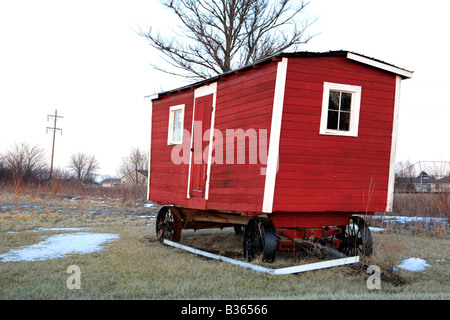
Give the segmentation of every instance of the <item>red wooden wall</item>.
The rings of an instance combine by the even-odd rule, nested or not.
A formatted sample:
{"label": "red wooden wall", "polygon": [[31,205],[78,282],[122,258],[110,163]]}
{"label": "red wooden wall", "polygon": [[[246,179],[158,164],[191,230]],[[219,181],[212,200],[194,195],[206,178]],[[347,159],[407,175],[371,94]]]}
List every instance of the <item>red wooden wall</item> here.
{"label": "red wooden wall", "polygon": [[[343,57],[313,57],[309,58],[289,58],[280,141],[279,170],[276,179],[273,211],[312,212],[322,211],[329,212],[343,211],[352,212],[364,212],[385,211],[386,207],[395,91],[395,75],[350,61]],[[358,137],[335,136],[319,134],[323,89],[324,82],[362,86]]]}
{"label": "red wooden wall", "polygon": [[169,146],[167,143],[168,136],[169,114],[170,107],[176,105],[185,104],[184,129],[191,131],[193,106],[194,100],[194,91],[190,90],[171,95],[165,95],[163,99],[159,100],[153,101],[152,112],[151,143],[150,182],[149,199],[157,203],[168,204],[176,204],[185,206],[188,204],[186,195],[187,195],[188,174],[189,168],[189,164],[176,164],[172,161],[171,156],[172,149],[176,146]]}
{"label": "red wooden wall", "polygon": [[[245,132],[249,129],[254,129],[259,137],[259,129],[267,129],[267,148],[270,135],[270,129],[277,68],[277,63],[269,63],[247,71],[241,75],[234,75],[219,83],[215,119],[215,128],[220,130],[226,140],[226,129],[232,130],[241,129]],[[226,210],[234,210],[242,212],[248,211],[261,212],[264,193],[265,175],[261,175],[261,168],[266,168],[260,161],[259,156],[256,164],[249,164],[249,150],[250,142],[246,142],[245,164],[237,164],[237,140],[234,139],[235,160],[233,165],[229,163],[219,164],[212,164],[210,194],[208,202],[208,208]]]}
{"label": "red wooden wall", "polygon": [[[223,164],[213,163],[211,167],[209,195],[207,203],[207,209],[216,210],[234,210],[240,212],[250,211],[257,212],[261,211],[264,192],[265,175],[261,175],[261,169],[266,166],[260,163],[259,156],[256,164],[249,164],[249,140],[245,145],[245,159],[244,164],[237,163],[238,146],[236,138],[231,142],[226,139],[226,131],[241,129],[245,132],[249,129],[253,129],[258,133],[259,129],[267,129],[267,148],[270,135],[270,129],[277,64],[270,63],[250,69],[243,74],[234,74],[222,79],[218,82],[215,113],[215,129],[220,130],[223,138]],[[187,199],[187,191],[189,164],[174,165],[171,160],[171,152],[174,146],[167,146],[167,139],[170,106],[185,104],[184,128],[190,132],[192,127],[192,115],[194,99],[194,89],[168,95],[164,95],[161,100],[153,100],[150,183],[149,199],[157,203],[168,204],[175,204],[192,208],[197,208],[198,204],[192,199]],[[226,162],[226,149],[230,148],[229,143],[234,144],[234,164]]]}

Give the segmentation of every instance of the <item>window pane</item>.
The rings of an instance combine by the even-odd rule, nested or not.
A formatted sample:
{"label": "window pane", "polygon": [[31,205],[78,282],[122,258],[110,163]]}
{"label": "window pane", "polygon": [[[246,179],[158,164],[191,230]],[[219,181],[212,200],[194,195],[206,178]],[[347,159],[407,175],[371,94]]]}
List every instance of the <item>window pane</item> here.
{"label": "window pane", "polygon": [[331,91],[330,89],[329,98],[329,110],[339,110],[339,106],[340,92],[336,91]]}
{"label": "window pane", "polygon": [[350,111],[351,105],[351,99],[352,95],[351,93],[343,92],[342,91],[341,102],[341,108],[340,110],[346,111]]}
{"label": "window pane", "polygon": [[339,123],[339,130],[348,131],[349,131],[350,119],[350,113],[348,112],[340,112]]}
{"label": "window pane", "polygon": [[173,141],[176,142],[180,142],[182,137],[181,138],[182,130],[181,126],[182,114],[182,110],[176,110],[175,112],[174,110],[174,114],[173,133]]}
{"label": "window pane", "polygon": [[336,111],[329,110],[328,113],[328,117],[327,128],[330,129],[338,129],[338,117],[339,113],[340,112]]}

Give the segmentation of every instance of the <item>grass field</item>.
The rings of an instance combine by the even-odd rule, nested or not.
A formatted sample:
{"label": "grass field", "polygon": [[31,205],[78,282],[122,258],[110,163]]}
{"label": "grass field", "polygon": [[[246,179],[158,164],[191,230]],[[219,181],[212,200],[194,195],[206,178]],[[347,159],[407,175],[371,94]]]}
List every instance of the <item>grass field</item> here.
{"label": "grass field", "polygon": [[[403,282],[399,284],[381,282],[381,289],[370,290],[367,286],[367,277],[346,266],[338,267],[292,275],[271,275],[194,255],[184,251],[163,245],[156,240],[154,223],[158,207],[146,207],[142,204],[131,205],[109,197],[74,197],[70,198],[46,195],[29,195],[0,192],[0,257],[5,257],[12,250],[27,247],[59,234],[77,234],[81,229],[85,233],[119,235],[118,239],[103,244],[102,249],[91,253],[67,255],[59,258],[34,261],[0,261],[0,299],[200,299],[435,299],[450,299],[450,238],[440,227],[439,232],[417,232],[409,227],[403,229],[373,233],[375,244],[375,251],[373,256],[363,261],[368,264],[375,264],[384,270],[400,264],[402,260],[413,257],[424,259],[430,265],[425,271],[415,272],[398,269],[393,273]],[[234,235],[233,228],[219,230],[183,231],[181,243],[241,260],[241,238]],[[275,262],[269,266],[275,268],[319,261],[302,253],[280,253]],[[72,274],[67,272],[69,266],[77,266],[81,273],[79,277],[81,289],[69,289],[67,283]]]}

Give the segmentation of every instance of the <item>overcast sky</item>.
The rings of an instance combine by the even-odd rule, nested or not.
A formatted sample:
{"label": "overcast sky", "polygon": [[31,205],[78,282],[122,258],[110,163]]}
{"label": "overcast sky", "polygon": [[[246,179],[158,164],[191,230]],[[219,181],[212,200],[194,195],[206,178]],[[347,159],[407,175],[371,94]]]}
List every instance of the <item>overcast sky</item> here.
{"label": "overcast sky", "polygon": [[[0,6],[0,153],[13,144],[23,142],[38,144],[45,149],[50,160],[52,139],[51,132],[46,133],[46,127],[53,125],[46,118],[56,110],[65,118],[58,120],[58,127],[63,129],[62,135],[56,135],[55,167],[66,168],[71,154],[79,152],[96,155],[101,167],[100,174],[115,176],[121,160],[134,146],[147,150],[149,142],[149,104],[142,98],[157,91],[170,89],[183,85],[179,79],[153,71],[149,64],[157,62],[157,55],[135,31],[153,25],[161,31],[175,27],[176,20],[155,0],[79,0],[75,1],[57,0],[1,0]],[[303,50],[310,51],[349,50],[382,60],[414,72],[414,78],[402,82],[402,88],[397,160],[421,161],[430,160],[450,160],[450,101],[447,97],[450,87],[450,64],[448,58],[450,22],[450,1],[440,0],[417,1],[413,0],[312,0],[308,10],[310,16],[319,18],[311,30],[319,33]]]}

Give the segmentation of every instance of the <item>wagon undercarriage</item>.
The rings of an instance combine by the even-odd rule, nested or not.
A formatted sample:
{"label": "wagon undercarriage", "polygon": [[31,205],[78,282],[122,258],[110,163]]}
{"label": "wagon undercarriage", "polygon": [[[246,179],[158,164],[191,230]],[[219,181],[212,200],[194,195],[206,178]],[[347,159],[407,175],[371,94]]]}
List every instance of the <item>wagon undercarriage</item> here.
{"label": "wagon undercarriage", "polygon": [[[322,259],[322,248],[330,248],[346,256],[368,255],[372,254],[372,239],[370,231],[363,219],[358,216],[353,216],[349,213],[336,214],[336,213],[323,214],[309,213],[284,213],[280,212],[269,215],[241,215],[227,212],[198,210],[171,206],[165,206],[160,209],[156,221],[156,233],[159,240],[165,239],[180,242],[182,229],[197,229],[234,227],[237,234],[242,235],[242,245],[244,258],[249,261],[260,259],[267,262],[274,262],[277,251],[292,251],[303,250]],[[334,225],[326,224],[326,222],[336,224]]]}

